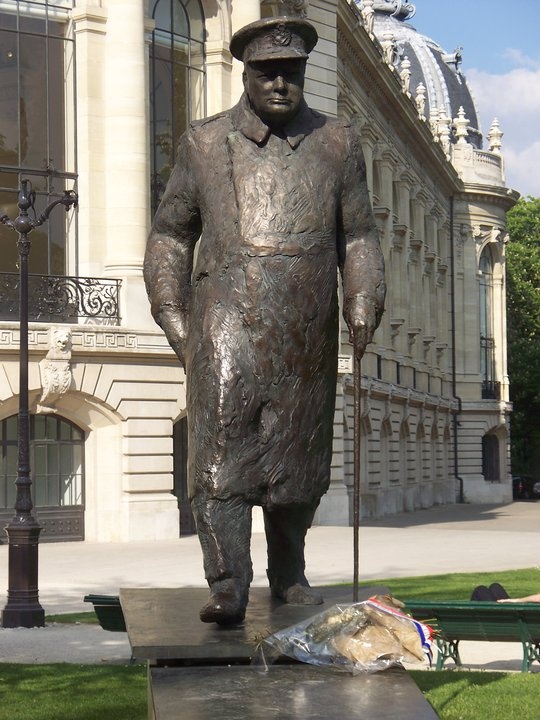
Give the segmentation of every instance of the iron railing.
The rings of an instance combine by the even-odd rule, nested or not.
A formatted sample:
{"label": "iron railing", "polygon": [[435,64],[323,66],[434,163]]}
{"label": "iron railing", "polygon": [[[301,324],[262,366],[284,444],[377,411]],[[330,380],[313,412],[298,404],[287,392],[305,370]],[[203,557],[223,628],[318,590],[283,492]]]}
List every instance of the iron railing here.
{"label": "iron railing", "polygon": [[482,383],[482,399],[495,400],[500,400],[501,396],[500,383],[501,382],[488,380],[484,380]]}
{"label": "iron railing", "polygon": [[[29,302],[29,320],[34,322],[81,323],[116,326],[120,324],[119,295],[121,281],[117,279],[110,279],[29,274],[28,278]],[[0,320],[17,320],[19,311],[19,273],[0,273]]]}

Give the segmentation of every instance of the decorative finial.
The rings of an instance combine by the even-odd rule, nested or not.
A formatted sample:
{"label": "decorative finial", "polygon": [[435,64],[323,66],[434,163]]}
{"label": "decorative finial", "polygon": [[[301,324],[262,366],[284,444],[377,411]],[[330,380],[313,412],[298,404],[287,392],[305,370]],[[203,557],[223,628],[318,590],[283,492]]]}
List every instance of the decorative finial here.
{"label": "decorative finial", "polygon": [[384,60],[387,64],[393,68],[396,57],[396,53],[395,40],[393,33],[388,31],[383,34],[383,39],[381,45],[383,52],[383,56]]}
{"label": "decorative finial", "polygon": [[363,22],[364,27],[367,33],[373,38],[374,17],[375,11],[373,7],[374,3],[374,0],[363,0],[360,10]]}
{"label": "decorative finial", "polygon": [[426,88],[421,81],[416,88],[416,94],[415,99],[416,105],[418,112],[419,119],[424,121],[426,120],[425,111],[425,105],[426,101],[425,98],[426,92]]}
{"label": "decorative finial", "polygon": [[410,71],[411,63],[406,55],[401,62],[401,67],[400,76],[403,90],[406,94],[410,96],[409,90],[410,86],[411,70]]}
{"label": "decorative finial", "polygon": [[436,142],[439,142],[439,110],[436,106],[431,110],[430,117],[430,126]]}
{"label": "decorative finial", "polygon": [[465,116],[465,112],[463,106],[460,106],[458,113],[458,117],[454,119],[454,123],[456,134],[457,141],[457,145],[463,145],[467,143],[468,131],[468,127],[470,122]]}
{"label": "decorative finial", "polygon": [[447,116],[444,108],[440,108],[439,112],[438,133],[441,146],[447,157],[449,160],[450,154],[451,119]]}
{"label": "decorative finial", "polygon": [[487,135],[488,140],[490,145],[490,151],[496,154],[500,155],[502,145],[501,140],[504,134],[500,129],[499,120],[495,118]]}

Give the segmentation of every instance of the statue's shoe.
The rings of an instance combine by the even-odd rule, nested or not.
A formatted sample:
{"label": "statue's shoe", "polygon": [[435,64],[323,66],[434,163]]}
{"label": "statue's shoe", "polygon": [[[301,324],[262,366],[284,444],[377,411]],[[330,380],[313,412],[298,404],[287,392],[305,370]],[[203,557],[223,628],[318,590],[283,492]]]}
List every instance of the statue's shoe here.
{"label": "statue's shoe", "polygon": [[202,608],[199,613],[201,621],[207,623],[216,623],[222,625],[234,625],[241,624],[245,617],[247,601],[243,600],[234,590],[225,589],[214,592],[208,601]]}
{"label": "statue's shoe", "polygon": [[286,603],[296,605],[318,605],[324,602],[323,596],[318,592],[308,586],[297,583],[285,589],[276,589],[272,588],[272,595],[285,601]]}

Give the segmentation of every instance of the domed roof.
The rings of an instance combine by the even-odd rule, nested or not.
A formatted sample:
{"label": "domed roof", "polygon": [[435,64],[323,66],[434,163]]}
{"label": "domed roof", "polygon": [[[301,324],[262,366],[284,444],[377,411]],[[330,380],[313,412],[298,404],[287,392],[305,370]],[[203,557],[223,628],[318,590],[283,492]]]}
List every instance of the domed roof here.
{"label": "domed roof", "polygon": [[[393,40],[395,48],[395,64],[398,68],[406,56],[411,64],[410,88],[413,96],[420,82],[426,87],[426,106],[425,113],[428,118],[443,108],[448,118],[455,119],[461,106],[464,110],[465,116],[469,121],[468,141],[478,148],[482,148],[482,137],[475,105],[465,77],[461,72],[460,67],[462,60],[460,47],[449,54],[435,42],[419,32],[408,22],[416,12],[414,4],[397,0],[375,0],[372,7],[375,11],[373,31],[380,43],[389,38]],[[358,5],[362,6],[362,0],[354,0]]]}

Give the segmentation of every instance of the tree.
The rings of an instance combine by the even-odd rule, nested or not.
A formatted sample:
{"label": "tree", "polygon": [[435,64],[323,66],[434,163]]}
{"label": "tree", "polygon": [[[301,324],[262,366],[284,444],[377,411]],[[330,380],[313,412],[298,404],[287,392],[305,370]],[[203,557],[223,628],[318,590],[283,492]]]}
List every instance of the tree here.
{"label": "tree", "polygon": [[512,423],[512,465],[515,472],[527,473],[540,476],[540,198],[521,198],[507,216],[507,228],[510,238],[506,254],[507,292],[507,325],[508,359],[511,398],[514,408]]}

